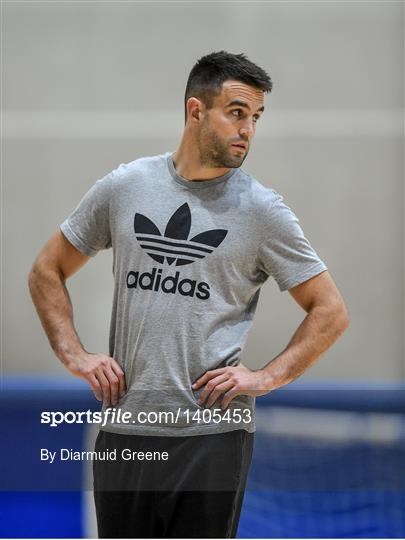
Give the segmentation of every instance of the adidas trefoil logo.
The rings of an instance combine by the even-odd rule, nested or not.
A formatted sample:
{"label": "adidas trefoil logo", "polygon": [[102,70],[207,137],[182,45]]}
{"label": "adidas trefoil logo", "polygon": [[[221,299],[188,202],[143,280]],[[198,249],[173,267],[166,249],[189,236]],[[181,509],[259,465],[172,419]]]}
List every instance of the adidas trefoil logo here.
{"label": "adidas trefoil logo", "polygon": [[223,229],[214,229],[205,231],[198,234],[192,238],[188,239],[191,226],[191,216],[190,209],[187,203],[185,203],[177,209],[170,218],[165,229],[163,237],[158,227],[154,224],[152,220],[140,213],[135,213],[134,224],[134,228],[137,240],[150,257],[157,262],[163,264],[165,259],[170,266],[175,262],[175,266],[187,265],[204,258],[222,243],[228,231]]}

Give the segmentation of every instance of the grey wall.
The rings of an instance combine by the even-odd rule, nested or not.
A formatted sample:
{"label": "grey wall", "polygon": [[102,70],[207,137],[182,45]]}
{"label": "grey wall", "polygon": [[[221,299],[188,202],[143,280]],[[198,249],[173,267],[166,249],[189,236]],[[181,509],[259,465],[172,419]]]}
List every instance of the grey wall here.
{"label": "grey wall", "polygon": [[[183,92],[188,72],[197,58],[216,49],[243,52],[268,71],[275,83],[244,169],[284,195],[286,202],[298,215],[307,236],[325,262],[347,301],[352,320],[349,330],[306,375],[315,378],[386,380],[404,378],[404,272],[403,183],[404,31],[403,2],[167,2],[163,3],[117,2],[8,2],[3,5],[2,87],[3,91],[2,168],[2,358],[3,372],[65,373],[51,352],[32,305],[27,290],[27,275],[36,254],[94,181],[123,162],[177,148],[183,124]],[[75,323],[88,351],[106,351],[112,286],[111,253],[101,253],[70,280],[69,287],[75,309]],[[282,295],[269,279],[263,288],[254,326],[243,359],[250,366],[262,366],[283,349],[305,314],[285,291]]]}

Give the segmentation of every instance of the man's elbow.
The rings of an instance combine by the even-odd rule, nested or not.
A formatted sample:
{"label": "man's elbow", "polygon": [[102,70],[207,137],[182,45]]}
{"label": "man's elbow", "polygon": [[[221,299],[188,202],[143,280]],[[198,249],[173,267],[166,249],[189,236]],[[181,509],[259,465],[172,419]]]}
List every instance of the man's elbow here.
{"label": "man's elbow", "polygon": [[338,337],[346,331],[349,326],[350,322],[350,318],[348,310],[343,300],[342,300],[332,307],[331,312],[331,318],[333,322],[333,327]]}
{"label": "man's elbow", "polygon": [[41,273],[41,269],[37,262],[38,261],[35,261],[32,266],[29,272],[28,277],[28,284],[30,288],[38,279]]}
{"label": "man's elbow", "polygon": [[59,280],[63,280],[61,273],[55,266],[51,264],[44,258],[39,256],[34,262],[32,266],[28,275],[28,286],[31,293],[42,283],[48,283],[53,282],[56,276]]}
{"label": "man's elbow", "polygon": [[28,282],[34,281],[39,278],[45,273],[47,269],[45,264],[44,263],[43,257],[40,256],[42,255],[38,255],[31,267],[28,276]]}
{"label": "man's elbow", "polygon": [[31,268],[29,273],[28,276],[28,287],[32,295],[35,290],[37,289],[38,285],[39,282],[43,280],[44,275],[46,272],[44,268],[36,261],[35,261]]}

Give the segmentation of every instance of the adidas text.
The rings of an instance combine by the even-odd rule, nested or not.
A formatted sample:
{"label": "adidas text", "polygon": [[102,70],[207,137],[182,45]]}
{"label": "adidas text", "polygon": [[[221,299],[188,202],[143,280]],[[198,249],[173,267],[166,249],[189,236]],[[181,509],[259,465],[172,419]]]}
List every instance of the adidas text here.
{"label": "adidas text", "polygon": [[126,282],[128,288],[140,288],[144,290],[151,290],[174,294],[177,292],[184,296],[196,297],[202,300],[208,299],[210,296],[208,283],[204,282],[197,283],[196,280],[192,280],[187,278],[179,281],[180,273],[178,270],[174,276],[167,276],[162,279],[162,269],[153,267],[152,272],[146,272],[139,274],[139,271],[128,271]]}

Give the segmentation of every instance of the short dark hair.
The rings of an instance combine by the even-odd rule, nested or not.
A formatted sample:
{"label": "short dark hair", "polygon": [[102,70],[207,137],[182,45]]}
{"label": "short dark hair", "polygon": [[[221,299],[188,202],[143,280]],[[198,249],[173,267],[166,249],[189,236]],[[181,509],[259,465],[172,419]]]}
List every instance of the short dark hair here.
{"label": "short dark hair", "polygon": [[235,80],[249,85],[259,89],[265,92],[271,92],[273,85],[271,78],[264,70],[249,60],[243,53],[239,54],[234,54],[223,51],[219,51],[204,56],[199,59],[193,67],[189,75],[186,86],[184,102],[185,110],[185,118],[187,121],[187,100],[191,97],[197,97],[202,100],[208,109],[212,107],[215,96],[219,95],[222,89],[223,83],[228,80]]}

